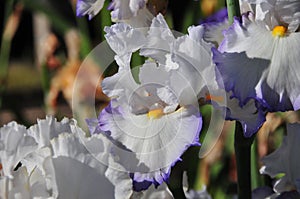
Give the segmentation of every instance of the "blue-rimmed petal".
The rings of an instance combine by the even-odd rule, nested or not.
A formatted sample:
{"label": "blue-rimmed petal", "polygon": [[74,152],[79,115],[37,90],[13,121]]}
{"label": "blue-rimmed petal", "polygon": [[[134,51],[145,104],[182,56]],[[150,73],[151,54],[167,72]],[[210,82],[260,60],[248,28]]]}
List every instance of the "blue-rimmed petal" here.
{"label": "blue-rimmed petal", "polygon": [[167,180],[170,171],[170,167],[177,162],[184,151],[191,145],[199,145],[199,134],[202,124],[202,120],[197,109],[190,106],[164,116],[158,119],[150,119],[146,114],[142,115],[135,115],[127,111],[120,111],[119,108],[112,108],[112,106],[108,106],[103,110],[99,119],[100,127],[111,137],[115,140],[123,144],[135,154],[140,163],[145,165],[147,170],[135,171],[132,179],[140,183],[146,181],[159,184]]}

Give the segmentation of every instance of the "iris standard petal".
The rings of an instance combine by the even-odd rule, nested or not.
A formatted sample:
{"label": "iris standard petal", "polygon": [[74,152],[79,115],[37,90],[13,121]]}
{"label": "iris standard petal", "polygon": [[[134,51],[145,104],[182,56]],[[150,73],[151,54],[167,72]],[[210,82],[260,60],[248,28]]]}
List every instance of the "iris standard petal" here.
{"label": "iris standard petal", "polygon": [[158,14],[153,20],[147,35],[147,41],[144,46],[140,49],[140,55],[152,58],[160,63],[165,63],[166,59],[166,54],[168,54],[171,50],[171,45],[175,38],[172,32],[169,28],[164,18],[161,14]]}
{"label": "iris standard petal", "polygon": [[124,55],[135,52],[136,51],[142,46],[143,46],[146,41],[146,39],[144,35],[140,30],[132,28],[132,27],[127,24],[123,23],[118,23],[109,27],[105,27],[104,31],[106,32],[105,36],[106,40],[112,49],[117,55],[122,57]]}
{"label": "iris standard petal", "polygon": [[113,0],[110,7],[112,9],[111,16],[111,20],[114,22],[124,22],[131,25],[131,26],[136,28],[149,27],[154,16],[151,13],[147,8],[146,4],[147,0]]}

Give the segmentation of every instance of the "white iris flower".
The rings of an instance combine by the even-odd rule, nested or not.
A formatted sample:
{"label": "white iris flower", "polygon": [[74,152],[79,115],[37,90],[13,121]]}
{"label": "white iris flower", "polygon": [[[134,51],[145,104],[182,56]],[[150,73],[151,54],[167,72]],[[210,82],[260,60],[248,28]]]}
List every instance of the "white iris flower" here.
{"label": "white iris flower", "polygon": [[[242,106],[251,98],[256,98],[270,111],[282,111],[290,109],[299,110],[300,80],[300,75],[299,70],[300,64],[299,47],[300,43],[299,22],[298,18],[300,7],[299,1],[269,1],[265,0],[256,5],[256,10],[262,10],[265,12],[259,11],[254,15],[251,13],[243,15],[241,23],[236,19],[233,24],[225,33],[225,39],[219,47],[220,53],[214,50],[214,60],[218,67],[225,85],[226,91],[233,91],[233,93],[240,101]],[[265,5],[268,5],[271,9],[265,10]]]}
{"label": "white iris flower", "polygon": [[135,193],[132,188],[132,180],[129,175],[129,172],[124,172],[124,170],[117,160],[117,156],[110,153],[113,150],[111,141],[101,134],[90,137],[85,137],[85,133],[77,126],[76,121],[65,118],[59,123],[54,117],[48,117],[43,120],[38,120],[37,124],[28,129],[14,122],[12,122],[0,129],[0,152],[2,171],[0,182],[0,197],[4,199],[9,198],[95,198],[130,198],[138,195],[140,199],[141,197],[159,194],[170,199],[171,195],[165,185],[158,191],[152,189],[144,193]]}
{"label": "white iris flower", "polygon": [[[248,99],[247,104],[241,104],[235,95],[231,91],[227,89],[228,93],[222,94],[221,91],[225,92],[224,91],[224,82],[226,86],[226,79],[223,79],[217,68],[216,70],[216,78],[219,84],[219,88],[220,95],[216,96],[210,95],[206,97],[207,100],[212,101],[214,106],[218,109],[222,108],[225,115],[225,120],[236,120],[240,122],[243,128],[245,138],[246,137],[250,137],[255,134],[265,121],[265,112],[256,106],[257,104],[254,99]],[[217,47],[221,44],[224,38],[223,33],[229,26],[227,18],[227,9],[218,12],[213,16],[205,23],[203,25],[205,29],[204,34],[204,39],[207,41],[213,43]],[[245,2],[243,4],[243,10],[247,9],[249,4]],[[208,75],[209,77],[213,77],[213,75]],[[216,51],[214,47],[213,51]],[[214,64],[212,67],[216,67]]]}
{"label": "white iris flower", "polygon": [[[205,88],[212,86],[217,86],[214,77],[214,71],[212,65],[210,49],[213,46],[202,40],[204,28],[200,26],[189,28],[189,34],[176,38],[166,23],[162,15],[158,15],[152,22],[148,32],[140,29],[134,29],[128,25],[122,23],[116,24],[106,29],[106,38],[109,44],[116,54],[115,58],[120,70],[114,75],[103,80],[102,87],[104,92],[112,99],[109,105],[100,114],[98,120],[98,127],[93,129],[92,133],[104,133],[119,144],[123,145],[124,151],[134,154],[138,161],[131,165],[131,176],[134,181],[134,189],[139,190],[147,189],[152,183],[158,185],[167,180],[169,176],[171,167],[177,162],[184,151],[191,145],[199,145],[199,134],[202,124],[202,120],[198,108],[198,97],[203,96]],[[139,70],[138,83],[134,80],[130,67],[131,54],[138,50],[141,56],[149,57]],[[122,157],[127,159],[130,163],[130,157]],[[203,76],[207,73],[211,76]]]}

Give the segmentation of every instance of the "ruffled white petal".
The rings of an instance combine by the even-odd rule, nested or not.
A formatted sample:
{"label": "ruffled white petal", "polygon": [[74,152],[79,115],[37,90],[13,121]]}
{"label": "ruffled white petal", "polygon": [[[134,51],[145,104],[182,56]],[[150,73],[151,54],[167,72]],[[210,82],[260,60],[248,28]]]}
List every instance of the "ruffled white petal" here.
{"label": "ruffled white petal", "polygon": [[106,78],[102,81],[102,89],[105,94],[109,97],[114,98],[119,98],[125,97],[129,98],[132,93],[136,90],[138,86],[134,79],[130,70],[130,66],[128,62],[126,63],[123,62],[122,58],[119,58],[119,56],[116,56],[115,58],[119,66],[119,72],[114,75],[110,77]]}
{"label": "ruffled white petal", "polygon": [[[190,63],[195,69],[202,70],[212,65],[211,56],[211,55],[210,51],[213,46],[214,45],[208,43],[203,40],[204,28],[203,26],[191,26],[193,27],[189,27],[188,32],[190,34],[178,38],[174,44],[172,51],[174,58],[174,60],[179,61],[180,58],[187,62],[191,62]],[[183,69],[187,70],[187,67]],[[200,72],[199,70],[198,73]]]}
{"label": "ruffled white petal", "polygon": [[117,55],[121,57],[129,53],[129,54],[136,51],[142,46],[143,46],[146,41],[146,39],[144,35],[140,30],[136,29],[134,29],[130,26],[124,23],[118,23],[109,27],[105,27],[104,31],[106,32],[105,38],[108,43],[112,49]]}
{"label": "ruffled white petal", "polygon": [[106,115],[105,120],[100,120],[101,125],[108,126],[109,131],[112,138],[123,144],[134,153],[136,153],[140,164],[144,164],[147,168],[134,168],[135,165],[132,165],[133,172],[143,172],[141,173],[153,172],[149,179],[159,182],[166,180],[160,178],[164,175],[159,173],[161,168],[170,167],[177,161],[185,149],[190,145],[197,144],[199,132],[201,126],[201,122],[199,114],[195,108],[191,107],[182,108],[176,112],[163,116],[159,119],[151,119],[146,116],[148,115],[135,115],[127,111],[120,111],[124,114],[119,114],[113,110],[108,110],[109,107],[102,112],[102,115]]}
{"label": "ruffled white petal", "polygon": [[159,14],[154,18],[153,18],[151,26],[148,32],[147,38],[147,42],[145,44],[140,50],[140,55],[147,57],[153,58],[154,59],[160,63],[165,63],[166,59],[166,55],[170,52],[171,43],[175,40],[175,38],[172,32],[169,28],[164,18],[161,14]]}
{"label": "ruffled white petal", "polygon": [[1,181],[0,196],[4,199],[6,198],[13,199],[17,198],[24,199],[38,198],[45,199],[52,198],[49,193],[46,186],[44,177],[38,169],[34,170],[32,173],[28,173],[25,167],[21,166],[18,170],[13,172],[13,179],[11,179],[6,177],[2,177],[0,181]]}
{"label": "ruffled white petal", "polygon": [[203,37],[205,41],[210,42],[218,46],[220,45],[224,38],[223,31],[227,29],[229,26],[228,20],[227,19],[222,22],[216,23],[212,23],[204,24],[205,30],[204,35]]}
{"label": "ruffled white petal", "polygon": [[255,21],[251,13],[247,16],[243,16],[243,24],[241,25],[239,21],[235,20],[233,24],[224,34],[225,38],[219,48],[220,52],[230,52],[234,53],[236,52],[240,53],[245,51],[249,58],[253,58],[270,59],[272,56],[272,51],[274,48],[274,43],[275,39],[272,35],[272,32],[264,27],[267,25],[263,22]]}
{"label": "ruffled white petal", "polygon": [[[53,156],[58,158],[53,162],[54,166],[54,172],[62,172],[60,171],[56,171],[55,164],[56,160],[61,157],[71,158],[73,160],[67,160],[73,162],[76,160],[78,167],[88,167],[82,169],[81,173],[78,174],[78,178],[83,178],[80,176],[88,176],[91,174],[83,172],[86,170],[91,170],[87,172],[93,172],[92,176],[93,176],[77,185],[70,186],[70,190],[74,186],[78,186],[78,189],[83,186],[87,186],[89,188],[83,188],[82,198],[88,198],[100,194],[107,198],[111,198],[113,194],[115,198],[128,198],[133,194],[132,185],[132,181],[129,176],[129,173],[124,171],[125,170],[120,163],[116,162],[111,153],[112,147],[113,146],[109,140],[102,135],[94,135],[89,138],[84,137],[84,133],[80,128],[75,125],[71,125],[72,131],[76,134],[61,134],[56,138],[51,141],[53,149]],[[66,189],[58,187],[58,193],[60,193]],[[61,164],[65,164],[66,159],[61,160]],[[60,180],[56,176],[56,183]],[[67,181],[74,181],[65,177]],[[77,175],[78,170],[74,170]],[[61,184],[68,183],[69,182],[64,182]],[[69,195],[69,192],[64,193]]]}
{"label": "ruffled white petal", "polygon": [[[191,73],[194,72],[194,77],[197,72],[192,66],[180,64],[181,67],[170,70],[170,67],[163,65],[147,61],[140,69],[139,77],[142,85],[146,84],[155,86],[156,88],[163,87],[167,86],[171,96],[178,98],[176,103],[178,103],[182,106],[192,104],[196,106],[197,102],[197,94],[195,90],[199,86],[203,89],[203,85],[200,83],[201,79],[194,78],[190,78]],[[167,99],[161,96],[161,100],[166,102]],[[150,92],[153,97],[158,93],[155,91],[156,94],[154,95]],[[175,109],[177,107],[174,102]],[[195,88],[192,86],[198,86]],[[205,73],[206,70],[202,71]]]}
{"label": "ruffled white petal", "polygon": [[133,27],[149,27],[154,16],[153,16],[147,8],[146,5],[147,0],[114,0],[110,6],[114,9],[111,13],[111,17],[112,21],[117,22],[124,22],[129,24]]}
{"label": "ruffled white petal", "polygon": [[256,19],[259,20],[267,22],[268,26],[271,28],[279,24],[288,24],[288,31],[290,32],[294,32],[298,29],[300,21],[300,2],[296,0],[287,1],[275,0],[250,0],[248,1],[255,9],[251,11],[255,11]]}
{"label": "ruffled white petal", "polygon": [[57,136],[61,133],[72,133],[72,131],[70,127],[70,125],[73,121],[66,118],[65,118],[60,122],[59,122],[52,116],[46,116],[46,119],[40,120],[39,118],[36,125],[31,126],[28,130],[28,134],[32,136],[36,141],[38,144],[39,148],[41,148],[50,144],[50,140]]}
{"label": "ruffled white petal", "polygon": [[180,78],[184,79],[185,85],[189,85],[188,86],[193,89],[188,93],[186,89],[185,94],[187,96],[196,96],[199,98],[204,96],[203,94],[208,91],[202,92],[207,86],[209,91],[211,89],[215,89],[218,87],[216,82],[215,71],[212,61],[211,56],[211,49],[213,45],[208,43],[203,40],[204,32],[204,26],[199,26],[195,27],[193,26],[188,29],[189,34],[178,38],[174,43],[173,47],[172,52],[173,61],[178,62],[180,66],[177,71],[177,76],[182,76],[179,78],[174,78],[174,84],[176,84]]}
{"label": "ruffled white petal", "polygon": [[121,20],[117,20],[115,21],[124,22],[128,24],[135,28],[143,28],[143,32],[147,32],[148,28],[151,24],[152,20],[154,17],[150,11],[145,7],[143,8],[138,10],[136,15],[135,15],[129,19]]}
{"label": "ruffled white petal", "polygon": [[[0,150],[1,156],[1,163],[4,171],[1,176],[0,185],[1,194],[5,194],[4,198],[44,198],[92,198],[96,196],[100,196],[106,198],[130,198],[133,193],[132,182],[128,172],[115,160],[119,159],[111,153],[115,145],[103,135],[94,135],[89,138],[85,137],[85,133],[77,125],[75,120],[64,119],[58,123],[54,117],[48,117],[43,120],[38,120],[38,124],[33,126],[28,130],[24,127],[13,122],[8,125],[1,128],[0,136],[1,144]],[[16,163],[21,162],[23,165],[13,172],[15,165],[11,164],[11,160],[5,157],[8,153]],[[26,146],[32,142],[25,142],[29,138],[34,143],[33,148]],[[9,172],[6,172],[6,165],[11,165]],[[15,139],[7,139],[11,136]],[[108,174],[113,172],[113,176]],[[3,143],[9,143],[9,146]]]}
{"label": "ruffled white petal", "polygon": [[0,163],[2,164],[3,170],[3,174],[6,176],[12,177],[12,172],[19,162],[27,155],[37,149],[37,144],[34,139],[33,137],[29,136],[25,127],[25,126],[20,125],[15,122],[10,122],[10,123],[1,128],[0,129]]}

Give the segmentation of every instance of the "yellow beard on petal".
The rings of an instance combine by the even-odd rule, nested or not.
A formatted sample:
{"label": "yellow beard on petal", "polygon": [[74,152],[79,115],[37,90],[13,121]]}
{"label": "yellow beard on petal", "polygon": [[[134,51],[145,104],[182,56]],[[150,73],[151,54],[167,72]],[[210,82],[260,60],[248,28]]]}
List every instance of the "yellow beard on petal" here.
{"label": "yellow beard on petal", "polygon": [[287,27],[281,26],[276,26],[273,28],[272,35],[275,37],[279,36],[277,37],[283,37],[285,34],[287,29],[285,28]]}
{"label": "yellow beard on petal", "polygon": [[164,115],[164,113],[162,109],[156,109],[149,111],[147,115],[150,119],[158,119]]}

